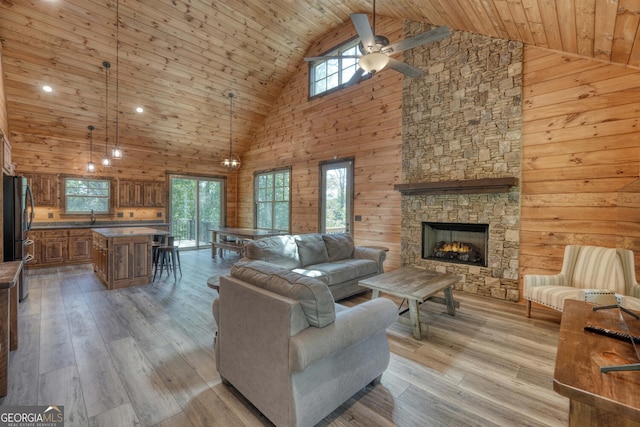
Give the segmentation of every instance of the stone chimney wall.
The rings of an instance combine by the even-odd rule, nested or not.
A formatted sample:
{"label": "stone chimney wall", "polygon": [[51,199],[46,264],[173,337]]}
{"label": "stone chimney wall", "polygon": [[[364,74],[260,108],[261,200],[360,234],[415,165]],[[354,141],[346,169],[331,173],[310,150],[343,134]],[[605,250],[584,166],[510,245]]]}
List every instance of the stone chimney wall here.
{"label": "stone chimney wall", "polygon": [[[505,177],[521,178],[522,100],[522,81],[523,47],[522,43],[450,29],[450,38],[405,52],[403,61],[424,70],[424,75],[416,79],[404,78],[403,90],[403,183],[411,183]],[[418,265],[439,271],[460,274],[465,278],[456,287],[467,292],[515,301],[519,298],[518,285],[520,186],[516,186],[505,192],[486,194],[445,194],[402,196],[402,216],[401,261],[403,265]],[[488,267],[468,266],[424,259],[421,255],[422,225],[423,221],[475,223],[489,224]],[[410,37],[432,28],[425,23],[406,22],[405,37]]]}

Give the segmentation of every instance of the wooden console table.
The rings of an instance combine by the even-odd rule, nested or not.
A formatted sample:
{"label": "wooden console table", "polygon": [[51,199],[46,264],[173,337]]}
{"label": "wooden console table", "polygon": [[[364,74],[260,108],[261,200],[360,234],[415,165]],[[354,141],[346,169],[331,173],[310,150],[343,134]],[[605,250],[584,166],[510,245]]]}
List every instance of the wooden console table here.
{"label": "wooden console table", "polygon": [[556,392],[570,399],[569,426],[576,427],[640,426],[640,371],[631,371],[600,373],[600,367],[618,365],[639,362],[631,344],[626,342],[584,331],[584,326],[588,324],[614,330],[621,330],[618,309],[593,311],[594,304],[575,300],[565,301],[562,317],[553,383],[553,387]]}

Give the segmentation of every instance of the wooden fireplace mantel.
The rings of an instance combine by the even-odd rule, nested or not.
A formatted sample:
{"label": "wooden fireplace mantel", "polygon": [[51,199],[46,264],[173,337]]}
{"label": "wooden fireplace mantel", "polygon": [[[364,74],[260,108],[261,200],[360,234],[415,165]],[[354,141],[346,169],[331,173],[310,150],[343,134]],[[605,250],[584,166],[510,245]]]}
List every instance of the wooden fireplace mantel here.
{"label": "wooden fireplace mantel", "polygon": [[518,184],[518,178],[514,177],[505,177],[501,178],[491,178],[460,180],[455,180],[399,184],[394,185],[394,189],[407,196],[418,195],[443,194],[466,194],[489,193],[494,193],[507,192],[509,188]]}

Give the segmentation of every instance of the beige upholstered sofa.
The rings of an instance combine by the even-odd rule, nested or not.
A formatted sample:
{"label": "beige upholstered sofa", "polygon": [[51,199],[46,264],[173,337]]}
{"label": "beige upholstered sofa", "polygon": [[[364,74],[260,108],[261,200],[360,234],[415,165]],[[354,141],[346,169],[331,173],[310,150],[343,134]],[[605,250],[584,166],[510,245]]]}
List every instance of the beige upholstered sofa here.
{"label": "beige upholstered sofa", "polygon": [[265,261],[310,277],[314,277],[328,285],[335,301],[366,290],[358,285],[358,281],[383,272],[383,263],[386,257],[385,250],[356,246],[350,234],[321,234],[313,233],[308,234],[275,236],[249,242],[244,248],[245,259]]}
{"label": "beige upholstered sofa", "polygon": [[218,371],[224,382],[232,385],[272,422],[277,426],[313,426],[368,384],[377,384],[391,357],[385,330],[397,320],[397,309],[391,300],[380,298],[349,308],[335,304],[327,286],[318,280],[260,261],[240,261],[231,268],[230,276],[221,277],[218,298],[214,301],[213,310],[218,329],[215,341],[215,352]]}
{"label": "beige upholstered sofa", "polygon": [[565,299],[574,299],[605,304],[614,304],[616,300],[616,294],[640,297],[640,286],[637,282],[634,268],[634,256],[632,250],[592,246],[570,245],[565,248],[562,270],[558,275],[524,275],[523,295],[527,302],[527,316],[530,317],[531,309],[531,303],[535,302],[557,310],[562,311]]}

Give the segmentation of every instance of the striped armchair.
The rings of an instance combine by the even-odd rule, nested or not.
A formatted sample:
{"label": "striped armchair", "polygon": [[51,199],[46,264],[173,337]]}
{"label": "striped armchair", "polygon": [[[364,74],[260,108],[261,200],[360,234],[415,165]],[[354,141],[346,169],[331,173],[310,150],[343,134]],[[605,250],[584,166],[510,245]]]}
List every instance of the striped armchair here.
{"label": "striped armchair", "polygon": [[565,299],[574,299],[604,304],[616,304],[616,294],[640,297],[640,286],[636,280],[633,251],[626,249],[576,245],[570,245],[565,248],[562,270],[558,275],[524,275],[523,295],[527,302],[526,315],[530,318],[532,301],[557,310],[562,311]]}

